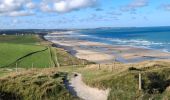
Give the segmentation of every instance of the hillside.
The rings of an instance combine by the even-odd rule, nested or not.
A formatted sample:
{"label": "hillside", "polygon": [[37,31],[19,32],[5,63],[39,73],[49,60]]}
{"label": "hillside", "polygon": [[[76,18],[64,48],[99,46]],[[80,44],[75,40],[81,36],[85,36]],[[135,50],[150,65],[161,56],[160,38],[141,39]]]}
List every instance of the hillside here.
{"label": "hillside", "polygon": [[[147,61],[142,63],[134,64],[126,64],[116,63],[115,65],[103,64],[105,65],[100,65],[100,69],[98,65],[90,65],[86,67],[80,67],[76,68],[64,67],[59,71],[61,71],[69,73],[77,72],[82,74],[84,82],[90,86],[92,87],[96,87],[100,89],[110,89],[110,93],[108,99],[109,100],[133,100],[137,99],[146,100],[150,99],[157,100],[168,100],[170,97],[169,91],[170,81],[169,82],[170,76],[170,63],[165,61]],[[141,73],[142,77],[142,90],[139,90],[139,86],[138,82],[139,78],[138,79],[139,72]]]}
{"label": "hillside", "polygon": [[63,80],[66,79],[67,75],[67,73],[63,73],[56,70],[58,69],[52,68],[54,69],[38,69],[23,71],[20,73],[12,73],[6,76],[7,77],[0,78],[0,100],[74,100],[78,100],[78,98],[71,96],[64,86]]}
{"label": "hillside", "polygon": [[[51,46],[51,43],[44,40],[39,37],[40,36],[34,35],[28,35],[20,36],[10,35],[6,36],[0,36],[0,67],[3,68],[13,68],[17,67],[22,68],[28,68],[33,67],[40,68],[55,67],[59,66],[60,63],[61,66],[74,65],[81,63],[87,63],[87,61],[84,62],[76,58],[72,56],[69,56],[69,55],[65,50],[61,49],[57,49]],[[57,65],[58,62],[59,64]]]}

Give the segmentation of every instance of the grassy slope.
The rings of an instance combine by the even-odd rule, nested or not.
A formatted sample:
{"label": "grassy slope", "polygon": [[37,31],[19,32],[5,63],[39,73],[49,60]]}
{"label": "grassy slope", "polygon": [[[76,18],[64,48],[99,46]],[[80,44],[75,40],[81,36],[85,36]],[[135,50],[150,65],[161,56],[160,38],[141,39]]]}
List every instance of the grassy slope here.
{"label": "grassy slope", "polygon": [[67,74],[65,73],[61,73],[57,71],[57,69],[35,69],[34,70],[22,71],[20,74],[12,73],[9,75],[5,77],[0,79],[0,99],[3,100],[74,100],[79,99],[70,95],[64,86],[62,78],[63,79]]}
{"label": "grassy slope", "polygon": [[64,50],[60,48],[56,48],[56,51],[55,51],[58,61],[61,66],[76,65],[84,65],[92,63],[93,62],[90,62],[86,60],[79,59],[71,55],[67,52]]}
{"label": "grassy slope", "polygon": [[51,58],[49,51],[49,48],[48,50],[34,54],[29,56],[25,58],[24,58],[18,62],[18,67],[27,68],[33,67],[38,68],[44,68],[53,67],[54,65],[53,60],[52,62]]}
{"label": "grassy slope", "polygon": [[[28,54],[33,52],[42,50],[46,48],[48,48],[43,45],[39,45],[40,43],[40,38],[37,36],[34,35],[30,36],[0,36],[0,67],[9,65],[10,64],[14,62],[18,59]],[[47,51],[40,52],[27,57],[26,57],[18,62],[18,67],[25,67],[23,68],[30,66],[28,67],[32,66],[32,63],[34,63],[34,66],[37,67],[41,67],[50,66],[51,63],[49,63],[51,60],[49,50],[45,50]],[[12,65],[8,67],[15,67],[15,64]]]}
{"label": "grassy slope", "polygon": [[[49,47],[48,49],[48,50],[31,55],[22,59],[18,62],[17,61],[18,67],[27,68],[32,67],[32,63],[34,66],[35,67],[39,68],[52,67],[57,67],[58,65],[62,66],[75,65],[87,64],[88,63],[87,61],[78,59],[68,54],[65,50],[58,48],[51,47],[48,46],[52,45],[49,42],[42,40],[37,36],[36,35],[28,36],[16,36],[12,35],[14,36],[0,36],[0,67],[11,64],[19,58],[24,56],[29,53],[45,49],[47,47]],[[17,65],[15,64],[12,65],[8,67],[14,67]]]}
{"label": "grassy slope", "polygon": [[[16,74],[9,75],[9,73],[12,73],[16,71],[14,68],[15,68],[15,63],[14,65],[7,68],[0,68],[0,77],[3,79],[0,79],[0,99],[1,99],[5,97],[8,97],[4,99],[16,99],[33,100],[31,99],[38,100],[42,99],[47,100],[73,100],[77,99],[70,95],[63,85],[62,81],[63,75],[63,74],[56,71],[56,69],[51,68],[51,70],[45,69],[47,71],[41,71],[44,69],[31,70],[27,71],[29,72],[24,72],[21,70],[26,70],[25,68],[31,68],[33,62],[34,68],[37,68],[54,67],[55,63],[59,63],[62,66],[68,66],[73,64],[80,65],[89,63],[87,61],[78,59],[68,54],[65,50],[61,49],[57,49],[53,47],[48,47],[48,50],[34,54],[24,58],[17,62],[18,67],[20,68],[24,68],[25,69],[18,69],[19,74],[15,75]],[[44,46],[48,46],[50,44],[44,41],[43,40],[43,44],[39,45],[39,38],[35,37],[36,36],[29,37],[25,36],[21,37],[15,36],[6,36],[3,39],[0,35],[0,39],[2,39],[3,43],[0,43],[1,51],[0,49],[0,54],[4,53],[5,55],[0,57],[1,60],[2,58],[4,61],[0,63],[4,63],[6,60],[7,62],[5,63],[10,63],[26,54],[34,51],[41,50],[45,48]],[[34,38],[37,38],[37,41],[34,41]],[[6,76],[8,75],[8,77],[2,78],[2,77]],[[11,60],[9,60],[9,55],[11,58]],[[32,41],[34,42],[29,42]]]}
{"label": "grassy slope", "polygon": [[1,67],[7,65],[11,64],[12,63],[18,59],[19,58],[27,54],[32,52],[37,51],[44,49],[46,48],[42,46],[29,45],[17,44],[16,44],[0,43],[0,65]]}
{"label": "grassy slope", "polygon": [[[125,64],[127,65],[121,64],[117,64],[115,65],[121,68],[116,68],[112,71],[109,65],[106,65],[106,67],[101,66],[101,70],[99,70],[97,66],[83,68],[83,67],[76,68],[72,67],[71,69],[70,67],[59,69],[62,71],[69,72],[69,73],[73,72],[77,72],[82,73],[84,79],[83,79],[85,83],[91,86],[101,88],[109,88],[111,89],[110,94],[108,100],[134,100],[136,99],[147,100],[151,98],[155,100],[166,100],[170,99],[170,89],[167,87],[170,86],[170,63],[164,62],[156,62],[152,61],[154,62],[148,62],[137,64]],[[143,86],[142,84],[143,91],[139,91],[138,88],[138,75],[139,71],[137,70],[133,70],[131,72],[128,68],[132,66],[137,66],[138,69],[143,70],[142,72],[142,76]]]}

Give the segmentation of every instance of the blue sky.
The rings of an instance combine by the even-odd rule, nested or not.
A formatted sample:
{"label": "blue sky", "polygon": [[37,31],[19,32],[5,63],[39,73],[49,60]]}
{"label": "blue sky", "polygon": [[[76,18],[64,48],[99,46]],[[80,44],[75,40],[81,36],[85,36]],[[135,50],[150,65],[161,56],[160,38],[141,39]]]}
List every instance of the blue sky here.
{"label": "blue sky", "polygon": [[0,0],[0,29],[46,29],[81,28],[86,28],[107,27],[134,27],[157,26],[170,26],[170,0]]}

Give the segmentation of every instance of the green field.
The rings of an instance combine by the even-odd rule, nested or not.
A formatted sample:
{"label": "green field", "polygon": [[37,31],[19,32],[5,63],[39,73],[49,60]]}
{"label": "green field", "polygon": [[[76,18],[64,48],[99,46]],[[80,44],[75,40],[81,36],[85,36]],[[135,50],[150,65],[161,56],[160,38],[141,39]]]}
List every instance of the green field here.
{"label": "green field", "polygon": [[20,44],[37,44],[42,40],[38,37],[40,36],[34,35],[23,35],[25,36],[18,35],[20,36],[12,35],[8,35],[4,36],[0,35],[0,43],[5,43]]}
{"label": "green field", "polygon": [[46,46],[42,45],[40,45],[40,38],[37,36],[33,35],[31,36],[0,36],[0,42],[1,40],[0,47],[0,67],[18,67],[27,68],[32,67],[32,64],[35,67],[49,67],[51,63],[48,63],[52,60],[51,59],[50,55],[49,50]]}
{"label": "green field", "polygon": [[65,50],[58,48],[52,47],[50,42],[42,40],[39,36],[35,35],[30,35],[18,36],[12,35],[8,35],[6,36],[0,36],[0,68],[33,68],[31,67],[38,68],[43,68],[56,67],[63,66],[88,64],[89,62],[85,60],[81,60],[72,56],[65,51]]}

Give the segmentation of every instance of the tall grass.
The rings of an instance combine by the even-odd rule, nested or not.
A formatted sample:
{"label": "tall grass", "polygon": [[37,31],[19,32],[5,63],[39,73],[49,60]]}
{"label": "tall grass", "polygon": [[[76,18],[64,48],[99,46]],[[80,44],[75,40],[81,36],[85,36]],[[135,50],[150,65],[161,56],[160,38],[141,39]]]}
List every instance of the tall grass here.
{"label": "tall grass", "polygon": [[18,74],[14,73],[6,77],[0,79],[0,99],[11,100],[74,100],[79,98],[74,97],[71,95],[69,93],[64,86],[63,82],[63,78],[68,74],[64,73],[61,73],[56,70],[58,69],[48,69],[40,70],[36,69],[38,70],[32,70],[21,72]]}
{"label": "tall grass", "polygon": [[[136,64],[126,64],[116,63],[116,66],[112,72],[112,65],[101,65],[101,68],[97,67],[99,65],[93,65],[85,67],[80,67],[76,68],[66,67],[59,70],[64,71],[65,71],[69,73],[76,72],[80,72],[83,76],[83,81],[90,86],[99,88],[104,89],[110,88],[110,93],[108,99],[109,100],[147,100],[151,99],[156,100],[169,100],[170,98],[170,71],[170,64],[169,62],[159,61],[147,61],[149,62],[144,62]],[[138,76],[140,70],[142,74],[142,91],[139,90],[138,83]],[[131,69],[133,65],[133,70],[131,70]]]}

